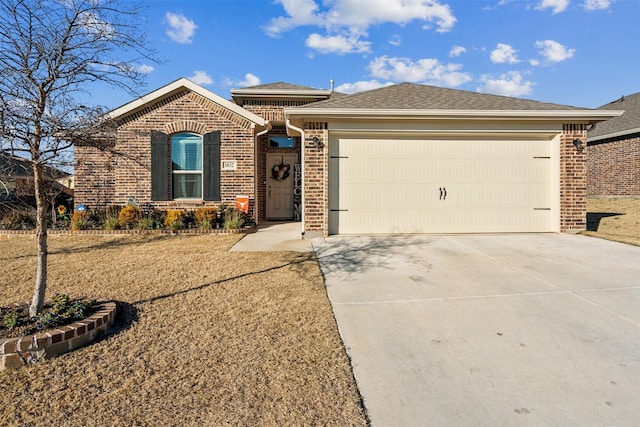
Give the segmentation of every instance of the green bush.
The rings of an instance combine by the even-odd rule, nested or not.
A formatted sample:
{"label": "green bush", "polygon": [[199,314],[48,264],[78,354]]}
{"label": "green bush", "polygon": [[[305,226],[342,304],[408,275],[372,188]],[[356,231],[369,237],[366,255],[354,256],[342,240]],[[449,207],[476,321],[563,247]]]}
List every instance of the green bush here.
{"label": "green bush", "polygon": [[225,212],[224,221],[224,229],[239,229],[243,227],[245,222],[245,218],[243,213],[239,211],[234,208],[230,208]]}
{"label": "green bush", "polygon": [[106,218],[104,222],[104,226],[105,230],[115,230],[119,228],[119,220],[117,216],[111,216]]}
{"label": "green bush", "polygon": [[137,222],[138,229],[143,230],[152,230],[154,227],[154,220],[151,218],[142,218]]}

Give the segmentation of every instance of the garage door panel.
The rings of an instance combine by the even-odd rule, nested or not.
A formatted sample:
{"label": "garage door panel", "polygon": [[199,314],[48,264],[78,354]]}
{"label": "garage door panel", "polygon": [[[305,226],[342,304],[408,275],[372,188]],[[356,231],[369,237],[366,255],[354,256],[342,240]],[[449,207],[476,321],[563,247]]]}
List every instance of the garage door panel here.
{"label": "garage door panel", "polygon": [[330,233],[416,233],[494,232],[507,231],[551,231],[551,141],[371,139],[337,138],[330,143],[329,199],[330,205]]}

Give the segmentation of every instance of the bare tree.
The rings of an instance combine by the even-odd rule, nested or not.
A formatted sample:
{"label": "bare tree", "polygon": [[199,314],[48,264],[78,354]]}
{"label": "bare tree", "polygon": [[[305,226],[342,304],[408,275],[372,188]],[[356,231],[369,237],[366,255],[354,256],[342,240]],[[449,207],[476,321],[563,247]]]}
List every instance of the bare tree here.
{"label": "bare tree", "polygon": [[123,89],[134,96],[145,79],[141,61],[154,61],[153,52],[146,48],[140,9],[136,2],[112,0],[0,0],[0,148],[11,154],[22,157],[29,161],[33,170],[34,191],[36,202],[37,268],[33,297],[29,312],[33,315],[41,312],[44,302],[47,274],[47,202],[43,172],[46,166],[59,166],[59,162],[65,159],[74,143],[96,144],[110,134],[112,126],[105,118],[103,108],[84,105],[79,100],[98,84],[105,84]]}

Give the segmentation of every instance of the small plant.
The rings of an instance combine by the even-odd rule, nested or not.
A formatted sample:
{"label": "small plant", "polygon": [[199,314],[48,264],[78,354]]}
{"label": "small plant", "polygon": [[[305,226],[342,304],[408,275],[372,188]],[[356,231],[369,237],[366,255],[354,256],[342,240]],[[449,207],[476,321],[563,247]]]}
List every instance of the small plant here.
{"label": "small plant", "polygon": [[[34,317],[29,317],[28,306],[22,306],[15,308],[0,308],[0,332],[2,337],[27,335],[48,329],[71,323],[75,321],[83,319],[89,316],[95,311],[97,304],[96,300],[71,300],[68,295],[60,294],[56,293],[45,306],[43,311]],[[7,334],[7,329],[12,332]]]}
{"label": "small plant", "polygon": [[242,228],[245,222],[245,218],[243,213],[239,211],[234,208],[230,208],[225,212],[224,225],[224,229],[238,229]]}
{"label": "small plant", "polygon": [[152,230],[154,227],[154,220],[151,218],[146,218],[146,217],[140,219],[137,224],[138,229],[143,230]]}
{"label": "small plant", "polygon": [[177,209],[179,210],[168,210],[164,223],[165,226],[174,230],[178,230],[183,229],[185,225],[184,223],[186,216],[186,212],[183,210]]}
{"label": "small plant", "polygon": [[3,324],[5,328],[9,329],[13,329],[20,325],[20,320],[19,316],[17,312],[9,312],[3,315]]}
{"label": "small plant", "polygon": [[121,209],[118,216],[119,225],[122,227],[132,227],[136,225],[142,216],[142,210],[138,206],[132,205],[128,205]]}
{"label": "small plant", "polygon": [[107,217],[104,223],[104,226],[105,230],[115,230],[119,228],[119,218],[116,216],[109,216],[111,217]]}
{"label": "small plant", "polygon": [[213,228],[213,224],[217,218],[217,209],[212,207],[197,208],[194,215],[196,224],[199,228],[209,230]]}
{"label": "small plant", "polygon": [[86,230],[91,228],[92,224],[90,214],[87,212],[83,212],[77,211],[72,215],[71,226],[72,230]]}

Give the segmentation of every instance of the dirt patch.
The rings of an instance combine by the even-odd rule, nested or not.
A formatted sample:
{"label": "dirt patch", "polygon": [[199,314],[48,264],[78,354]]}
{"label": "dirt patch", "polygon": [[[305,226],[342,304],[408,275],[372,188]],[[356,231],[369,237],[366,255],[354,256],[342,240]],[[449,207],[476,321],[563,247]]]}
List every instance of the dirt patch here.
{"label": "dirt patch", "polygon": [[640,247],[640,198],[587,198],[587,230],[584,234],[635,245]]}
{"label": "dirt patch", "polygon": [[[49,294],[89,295],[120,301],[125,308],[121,331],[97,343],[33,367],[0,372],[0,417],[5,425],[111,425],[116,426],[177,424],[190,426],[239,425],[367,425],[347,356],[341,342],[314,254],[272,253],[228,253],[228,249],[242,236],[198,236],[91,236],[50,238]],[[22,237],[0,241],[0,305],[29,300],[35,273],[35,239]]]}

